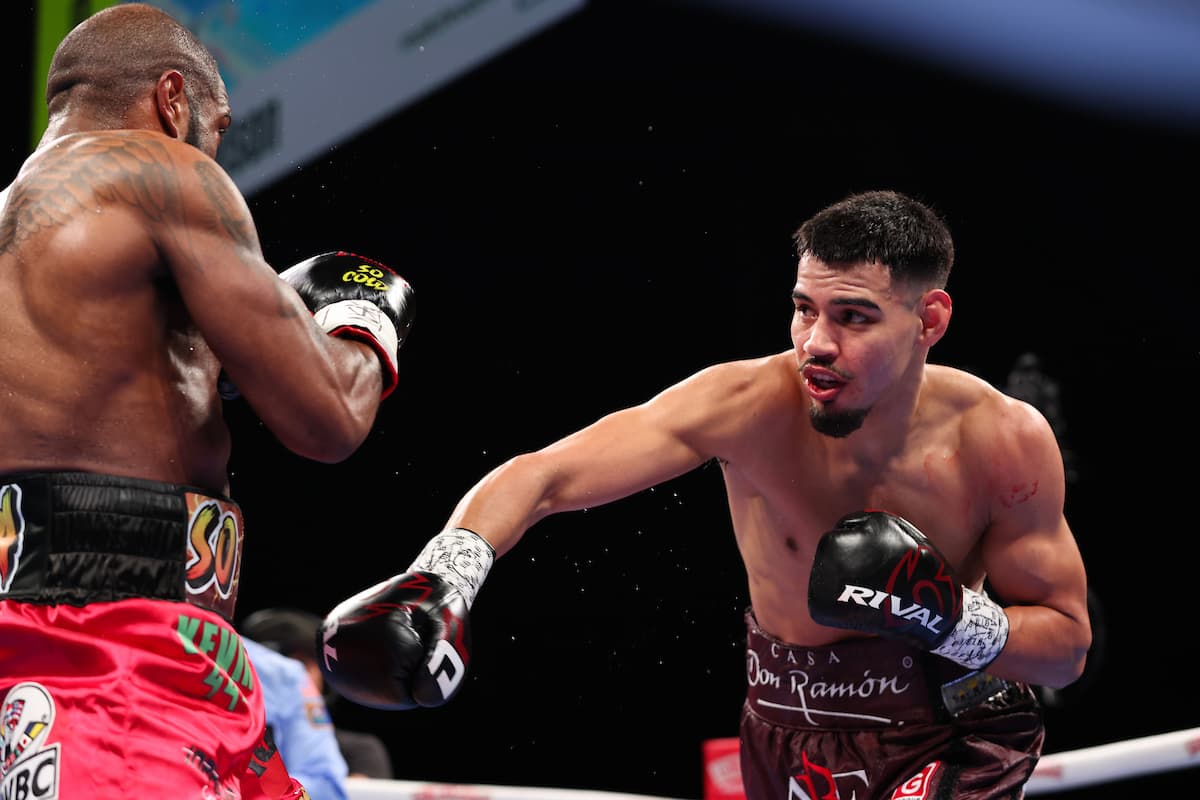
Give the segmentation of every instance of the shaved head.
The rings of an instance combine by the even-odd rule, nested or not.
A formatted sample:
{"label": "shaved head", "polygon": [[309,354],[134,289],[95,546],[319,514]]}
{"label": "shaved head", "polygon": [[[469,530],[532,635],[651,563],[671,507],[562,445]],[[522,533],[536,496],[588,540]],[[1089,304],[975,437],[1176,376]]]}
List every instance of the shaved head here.
{"label": "shaved head", "polygon": [[153,91],[156,82],[165,71],[176,70],[182,75],[189,104],[211,102],[218,94],[222,85],[217,65],[210,52],[187,28],[161,9],[142,3],[126,3],[101,10],[76,26],[63,40],[55,51],[48,73],[46,89],[48,112],[51,117],[69,110],[84,110],[98,122],[119,126],[126,112],[146,93]]}

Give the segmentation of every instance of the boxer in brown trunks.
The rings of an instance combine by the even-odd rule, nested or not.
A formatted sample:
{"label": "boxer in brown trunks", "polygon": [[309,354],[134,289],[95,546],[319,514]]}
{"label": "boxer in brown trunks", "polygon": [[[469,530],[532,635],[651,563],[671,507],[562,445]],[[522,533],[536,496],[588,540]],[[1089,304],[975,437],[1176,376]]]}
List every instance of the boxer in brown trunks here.
{"label": "boxer in brown trunks", "polygon": [[0,616],[0,797],[298,798],[305,790],[288,775],[265,731],[262,695],[240,638],[232,626],[246,525],[229,492],[227,468],[231,445],[218,386],[240,395],[286,448],[313,461],[338,462],[352,455],[371,430],[382,398],[396,386],[398,349],[409,324],[410,286],[387,267],[349,254],[324,253],[279,274],[264,258],[248,206],[214,158],[232,114],[215,59],[185,27],[154,6],[130,2],[98,12],[76,26],[55,49],[47,80],[48,125],[41,142],[0,196]]}
{"label": "boxer in brown trunks", "polygon": [[[324,631],[327,679],[338,691],[384,706],[436,705],[454,694],[467,664],[466,614],[495,557],[511,550],[529,527],[549,515],[613,502],[715,460],[723,471],[733,530],[747,574],[754,624],[750,630],[749,664],[779,677],[779,689],[750,685],[742,743],[751,800],[949,797],[979,799],[1016,797],[1041,752],[1041,724],[1025,684],[1063,687],[1080,677],[1091,641],[1085,568],[1065,514],[1063,461],[1052,430],[1039,411],[959,369],[927,363],[928,353],[947,331],[953,308],[946,286],[955,254],[949,230],[931,207],[895,191],[871,191],[850,196],[816,213],[797,230],[791,350],[706,368],[639,405],[615,412],[541,449],[516,456],[487,474],[461,499],[445,525],[404,572],[340,604],[328,614]],[[784,690],[795,676],[764,657],[764,649],[829,661],[809,677],[859,694],[805,687],[804,699]],[[717,287],[697,286],[698,324],[711,324]],[[405,615],[379,614],[390,603],[411,603]],[[901,673],[895,660],[912,661]]]}
{"label": "boxer in brown trunks", "polygon": [[860,639],[813,647],[787,645],[761,630],[748,610],[747,693],[740,729],[743,785],[748,798],[914,798],[957,800],[1018,797],[1036,764],[1044,738],[1041,715],[1030,687],[970,671],[888,638]]}

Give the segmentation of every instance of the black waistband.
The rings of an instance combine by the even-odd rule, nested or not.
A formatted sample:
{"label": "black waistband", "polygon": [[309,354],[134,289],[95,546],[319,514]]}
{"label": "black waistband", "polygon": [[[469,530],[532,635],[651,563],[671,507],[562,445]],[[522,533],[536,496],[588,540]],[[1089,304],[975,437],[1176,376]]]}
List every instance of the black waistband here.
{"label": "black waistband", "polygon": [[238,586],[244,530],[240,509],[232,501],[188,486],[86,472],[0,474],[0,598],[35,603],[80,605],[140,597],[188,602],[210,609],[232,620]]}
{"label": "black waistband", "polygon": [[746,610],[748,703],[749,710],[772,723],[797,728],[864,729],[910,723],[944,722],[985,706],[1033,698],[1027,687],[967,669],[897,641],[880,638],[857,638],[829,645],[811,647],[784,642],[759,628],[751,610]]}

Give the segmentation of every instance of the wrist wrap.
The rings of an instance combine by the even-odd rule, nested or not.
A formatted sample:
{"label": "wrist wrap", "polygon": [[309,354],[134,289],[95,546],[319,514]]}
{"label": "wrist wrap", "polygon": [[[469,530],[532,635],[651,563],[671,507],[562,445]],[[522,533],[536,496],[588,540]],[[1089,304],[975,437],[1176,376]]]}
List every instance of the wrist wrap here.
{"label": "wrist wrap", "polygon": [[369,300],[357,299],[345,299],[319,308],[314,314],[315,321],[327,333],[335,335],[346,328],[356,328],[367,332],[377,345],[376,349],[381,357],[386,360],[392,374],[396,372],[397,353],[400,342],[395,325],[377,305]]}
{"label": "wrist wrap", "polygon": [[468,608],[472,605],[475,596],[495,560],[495,552],[491,545],[479,535],[465,528],[453,528],[440,533],[429,541],[409,568],[409,572],[422,571],[437,574],[453,587],[464,599]]}
{"label": "wrist wrap", "polygon": [[1009,621],[1004,609],[985,595],[963,587],[963,609],[960,619],[944,641],[932,652],[969,668],[982,669],[994,661],[1006,644],[1009,632]]}

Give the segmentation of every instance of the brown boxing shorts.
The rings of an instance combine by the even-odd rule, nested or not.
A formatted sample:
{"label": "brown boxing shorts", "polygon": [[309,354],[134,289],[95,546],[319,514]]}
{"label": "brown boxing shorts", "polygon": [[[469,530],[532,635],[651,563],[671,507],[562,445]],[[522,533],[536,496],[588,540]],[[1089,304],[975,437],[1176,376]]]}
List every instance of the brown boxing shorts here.
{"label": "brown boxing shorts", "polygon": [[252,799],[304,797],[303,790],[286,772],[268,734],[258,677],[230,621],[236,598],[244,525],[234,502],[180,486],[89,473],[59,472],[0,476],[0,798],[93,798],[126,797]]}
{"label": "brown boxing shorts", "polygon": [[741,716],[740,739],[742,778],[747,800],[1007,800],[1023,798],[1023,788],[1040,757],[1045,735],[1041,712],[1031,688],[971,671],[898,642],[875,638],[849,640],[818,648],[784,643],[759,628],[750,609],[746,611],[748,693]]}

